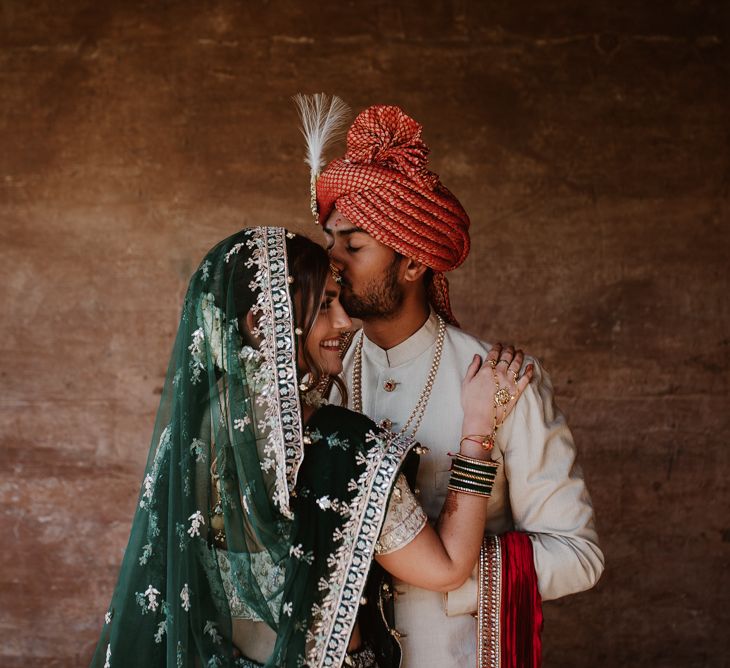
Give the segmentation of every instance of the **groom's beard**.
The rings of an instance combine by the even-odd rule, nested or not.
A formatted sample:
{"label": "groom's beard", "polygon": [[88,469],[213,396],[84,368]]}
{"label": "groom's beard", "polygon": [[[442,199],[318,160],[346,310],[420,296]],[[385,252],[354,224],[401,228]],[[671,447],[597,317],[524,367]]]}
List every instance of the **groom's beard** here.
{"label": "groom's beard", "polygon": [[363,320],[392,318],[399,310],[403,302],[404,297],[402,288],[398,285],[398,274],[399,258],[396,257],[381,276],[371,279],[359,293],[355,293],[345,278],[345,285],[340,296],[342,304],[349,316]]}

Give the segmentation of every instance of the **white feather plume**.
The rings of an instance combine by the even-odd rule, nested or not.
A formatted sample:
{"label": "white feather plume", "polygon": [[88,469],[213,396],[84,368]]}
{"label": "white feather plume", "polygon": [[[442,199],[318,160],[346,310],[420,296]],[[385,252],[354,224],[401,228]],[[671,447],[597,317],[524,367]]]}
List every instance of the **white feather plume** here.
{"label": "white feather plume", "polygon": [[341,134],[344,129],[350,113],[350,107],[338,97],[320,93],[312,95],[306,95],[298,94],[293,98],[298,107],[301,120],[301,131],[305,138],[307,149],[305,162],[310,166],[312,177],[315,180],[326,163],[324,153],[329,144]]}

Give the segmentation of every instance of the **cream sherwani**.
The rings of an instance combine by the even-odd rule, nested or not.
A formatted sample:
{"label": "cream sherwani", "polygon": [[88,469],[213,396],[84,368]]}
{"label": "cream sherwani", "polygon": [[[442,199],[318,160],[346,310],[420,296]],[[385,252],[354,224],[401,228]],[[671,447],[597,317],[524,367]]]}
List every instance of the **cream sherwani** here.
{"label": "cream sherwani", "polygon": [[[603,572],[603,556],[598,544],[591,502],[579,467],[575,464],[576,449],[563,415],[554,407],[552,387],[546,372],[535,362],[535,376],[499,432],[492,458],[501,464],[489,505],[487,532],[498,534],[514,529],[530,533],[539,588],[544,601],[590,588]],[[476,665],[476,622],[470,613],[476,611],[476,574],[460,589],[447,595],[396,582],[395,616],[397,629],[402,633],[403,668],[444,668]],[[429,518],[436,521],[445,499],[449,477],[450,459],[447,453],[458,450],[463,416],[460,401],[462,378],[475,353],[485,357],[490,346],[454,327],[447,327],[440,366],[416,440],[431,450],[422,456],[417,481],[418,497]],[[433,313],[425,325],[405,341],[387,352],[364,338],[362,372],[363,412],[377,422],[388,418],[397,432],[411,413],[424,386],[433,358],[439,320]],[[344,377],[351,390],[354,343],[346,355]]]}

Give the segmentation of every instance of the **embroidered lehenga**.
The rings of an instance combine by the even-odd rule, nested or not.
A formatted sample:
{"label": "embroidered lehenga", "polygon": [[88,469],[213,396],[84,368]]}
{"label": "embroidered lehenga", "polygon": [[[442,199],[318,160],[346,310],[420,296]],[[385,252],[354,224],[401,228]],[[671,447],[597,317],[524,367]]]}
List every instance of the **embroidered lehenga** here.
{"label": "embroidered lehenga", "polygon": [[[225,239],[207,254],[190,281],[153,434],[152,444],[127,549],[91,666],[102,668],[158,666],[207,668],[258,665],[238,656],[235,646],[242,634],[271,635],[273,652],[261,662],[268,666],[340,666],[361,660],[385,668],[399,663],[397,633],[392,630],[392,591],[386,574],[372,562],[375,552],[396,549],[416,535],[426,520],[404,480],[418,465],[409,440],[380,431],[370,419],[336,406],[322,406],[303,426],[300,400],[296,329],[287,254],[288,233],[280,228],[251,228]],[[347,655],[348,641],[358,621],[366,648],[354,656]]]}

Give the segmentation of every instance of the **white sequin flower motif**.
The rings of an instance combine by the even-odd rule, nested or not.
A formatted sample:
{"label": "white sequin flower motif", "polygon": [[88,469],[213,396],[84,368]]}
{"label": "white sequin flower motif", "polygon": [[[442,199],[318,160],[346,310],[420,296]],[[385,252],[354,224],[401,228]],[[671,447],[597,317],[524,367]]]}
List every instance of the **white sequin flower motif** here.
{"label": "white sequin flower motif", "polygon": [[237,431],[244,432],[247,425],[251,424],[251,419],[247,414],[242,418],[238,418],[234,420],[234,427]]}
{"label": "white sequin flower motif", "polygon": [[205,524],[204,518],[200,510],[198,510],[190,516],[189,519],[191,521],[191,525],[186,532],[192,537],[200,536],[200,526]]}
{"label": "white sequin flower motif", "polygon": [[159,605],[157,598],[160,594],[160,590],[155,589],[151,583],[146,590],[143,595],[147,600],[147,609],[149,610],[156,611]]}
{"label": "white sequin flower motif", "polygon": [[319,507],[323,510],[327,510],[327,509],[331,508],[332,504],[331,499],[330,501],[328,494],[319,498],[316,502]]}
{"label": "white sequin flower motif", "polygon": [[211,638],[215,644],[220,644],[222,638],[219,633],[214,622],[207,620],[205,624],[203,632],[211,637]]}
{"label": "white sequin flower motif", "polygon": [[181,591],[180,595],[181,601],[181,605],[187,613],[190,609],[191,605],[190,604],[190,591],[187,583],[185,583]]}

